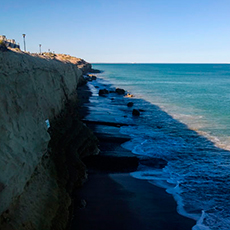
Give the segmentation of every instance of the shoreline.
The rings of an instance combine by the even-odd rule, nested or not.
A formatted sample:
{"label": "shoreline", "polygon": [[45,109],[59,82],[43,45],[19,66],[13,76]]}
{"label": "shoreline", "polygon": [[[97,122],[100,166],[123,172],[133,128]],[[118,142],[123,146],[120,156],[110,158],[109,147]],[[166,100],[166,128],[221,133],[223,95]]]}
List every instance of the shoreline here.
{"label": "shoreline", "polygon": [[[91,101],[83,106],[83,113],[89,117],[84,119],[85,123],[94,133],[99,140],[99,147],[101,150],[99,156],[95,156],[84,161],[88,169],[89,174],[89,178],[82,188],[77,190],[74,195],[75,199],[75,208],[73,220],[70,229],[77,229],[88,230],[96,227],[101,230],[106,229],[154,229],[178,229],[182,230],[191,229],[196,223],[196,221],[180,215],[177,211],[177,205],[172,195],[168,194],[164,189],[151,184],[147,181],[134,178],[129,173],[137,170],[135,160],[149,163],[148,158],[141,159],[129,151],[121,147],[121,144],[127,141],[131,137],[126,136],[127,140],[124,135],[119,132],[119,128],[122,124],[118,122],[113,122],[112,114],[109,121],[103,120],[103,116],[106,116],[104,108],[100,108],[100,103],[104,100],[108,100],[107,96],[98,97],[96,103]],[[162,168],[166,163],[158,159],[153,159],[149,164]],[[124,156],[127,156],[126,163],[120,167],[110,167],[119,164],[124,161]],[[122,100],[120,95],[113,95],[113,100]],[[97,114],[92,116],[93,111],[97,111]]]}

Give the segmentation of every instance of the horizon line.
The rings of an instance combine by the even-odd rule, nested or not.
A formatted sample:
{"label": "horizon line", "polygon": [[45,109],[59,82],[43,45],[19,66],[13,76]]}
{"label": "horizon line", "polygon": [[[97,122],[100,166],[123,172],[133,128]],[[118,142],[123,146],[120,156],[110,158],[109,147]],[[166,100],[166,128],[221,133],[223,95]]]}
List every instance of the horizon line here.
{"label": "horizon line", "polygon": [[209,62],[211,63],[207,62],[201,62],[199,63],[200,62],[195,63],[197,62],[184,62],[178,63],[180,62],[176,63],[178,62],[89,62],[92,64],[230,64],[230,62]]}

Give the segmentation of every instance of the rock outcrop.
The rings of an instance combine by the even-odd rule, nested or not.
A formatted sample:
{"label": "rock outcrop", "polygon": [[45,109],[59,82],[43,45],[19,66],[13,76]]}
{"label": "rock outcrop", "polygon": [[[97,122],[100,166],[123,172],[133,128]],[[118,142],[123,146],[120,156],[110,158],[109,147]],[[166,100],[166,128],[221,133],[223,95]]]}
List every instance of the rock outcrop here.
{"label": "rock outcrop", "polygon": [[103,96],[110,93],[109,92],[107,89],[100,89],[99,92],[99,96]]}
{"label": "rock outcrop", "polygon": [[133,109],[132,114],[134,116],[140,116],[140,111],[136,109]]}
{"label": "rock outcrop", "polygon": [[127,105],[129,107],[131,107],[135,104],[132,102],[128,102]]}
{"label": "rock outcrop", "polygon": [[[86,177],[85,165],[80,160],[85,156],[92,154],[97,154],[97,142],[91,131],[78,119],[76,104],[77,98],[77,87],[85,81],[82,75],[82,71],[77,67],[79,63],[74,64],[69,61],[37,55],[30,55],[21,51],[15,52],[10,50],[6,52],[0,52],[0,143],[0,229],[9,230],[34,229],[65,229],[68,219],[71,202],[70,195],[71,191],[76,184],[81,184]],[[81,63],[84,73],[91,69],[90,65]],[[51,124],[49,130],[47,124]]]}
{"label": "rock outcrop", "polygon": [[120,88],[116,88],[115,92],[120,95],[124,95],[125,94],[125,90]]}

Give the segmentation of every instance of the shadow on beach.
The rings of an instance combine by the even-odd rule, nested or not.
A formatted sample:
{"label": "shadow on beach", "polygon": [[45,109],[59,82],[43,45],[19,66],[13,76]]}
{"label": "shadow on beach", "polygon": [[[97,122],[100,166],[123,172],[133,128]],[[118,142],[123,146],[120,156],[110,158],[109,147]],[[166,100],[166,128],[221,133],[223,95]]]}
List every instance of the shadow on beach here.
{"label": "shadow on beach", "polygon": [[[215,194],[225,193],[224,200],[230,201],[230,195],[221,185],[230,180],[228,175],[223,176],[226,165],[229,165],[229,151],[219,148],[211,141],[197,132],[190,129],[184,124],[176,120],[157,106],[142,99],[124,97],[115,93],[113,85],[98,80],[87,85],[93,93],[88,102],[84,105],[83,110],[85,115],[84,122],[92,129],[99,140],[99,147],[101,151],[99,155],[84,160],[89,170],[89,180],[84,187],[76,192],[76,210],[71,229],[137,229],[190,229],[195,225],[195,221],[181,216],[177,212],[178,208],[173,198],[162,189],[154,186],[147,182],[153,180],[151,173],[145,173],[152,169],[167,169],[171,174],[171,180],[174,187],[179,184],[183,191],[183,208],[188,213],[192,213],[191,217],[197,220],[205,206],[208,207],[210,199],[215,199]],[[130,176],[129,172],[136,172],[143,171],[146,176],[138,180]],[[99,90],[105,88],[112,93],[98,97]],[[131,111],[135,108],[140,111],[140,116],[133,116]],[[127,106],[128,102],[134,102],[132,107]],[[86,200],[84,207],[78,204]],[[192,202],[195,198],[197,202]]]}

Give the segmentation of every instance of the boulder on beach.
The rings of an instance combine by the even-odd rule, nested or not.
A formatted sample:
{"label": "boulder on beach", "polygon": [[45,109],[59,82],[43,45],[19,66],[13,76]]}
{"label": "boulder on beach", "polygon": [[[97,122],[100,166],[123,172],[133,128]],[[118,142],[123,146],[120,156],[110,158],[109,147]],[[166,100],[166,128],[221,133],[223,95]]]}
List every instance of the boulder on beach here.
{"label": "boulder on beach", "polygon": [[98,78],[96,76],[92,74],[88,74],[88,75],[92,80],[96,80]]}
{"label": "boulder on beach", "polygon": [[116,88],[115,92],[120,95],[124,95],[125,94],[125,90],[120,88]]}
{"label": "boulder on beach", "polygon": [[97,79],[95,75],[89,74],[88,73],[85,77],[86,80],[88,81],[92,81]]}
{"label": "boulder on beach", "polygon": [[140,114],[139,110],[135,109],[133,109],[132,114],[134,116],[139,116]]}
{"label": "boulder on beach", "polygon": [[99,92],[99,96],[102,96],[106,94],[109,94],[109,91],[106,89],[100,89]]}
{"label": "boulder on beach", "polygon": [[132,102],[128,102],[127,105],[128,107],[132,107],[134,103]]}

